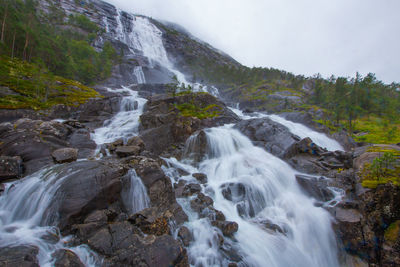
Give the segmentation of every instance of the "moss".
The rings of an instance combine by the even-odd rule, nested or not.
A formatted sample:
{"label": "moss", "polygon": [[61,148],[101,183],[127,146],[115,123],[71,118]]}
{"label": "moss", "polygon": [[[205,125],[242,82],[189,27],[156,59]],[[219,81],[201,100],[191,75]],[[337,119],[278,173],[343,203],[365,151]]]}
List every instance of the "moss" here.
{"label": "moss", "polygon": [[369,152],[383,152],[383,155],[374,159],[373,163],[365,163],[362,169],[359,173],[362,181],[362,186],[368,188],[372,189],[377,187],[378,185],[385,184],[390,182],[397,186],[400,186],[400,150],[394,150],[377,146],[373,146],[366,151]]}
{"label": "moss", "polygon": [[74,106],[84,103],[90,98],[103,97],[93,89],[73,80],[66,79],[62,77],[54,75],[45,68],[36,64],[23,61],[16,59],[12,59],[4,57],[0,57],[0,86],[6,87],[15,92],[15,95],[6,95],[0,99],[0,108],[5,109],[11,109],[28,108],[36,110],[46,109],[58,104],[64,104]]}
{"label": "moss", "polygon": [[221,111],[221,107],[215,104],[209,105],[205,107],[199,107],[191,103],[185,103],[181,104],[175,104],[175,106],[179,111],[181,116],[188,117],[195,117],[201,119],[212,118],[217,117],[220,115]]}
{"label": "moss", "polygon": [[386,241],[391,243],[395,243],[397,239],[398,240],[400,232],[400,220],[397,221],[391,224],[390,225],[385,231],[384,236]]}
{"label": "moss", "polygon": [[400,142],[400,125],[396,123],[391,123],[384,119],[376,117],[372,117],[368,118],[367,117],[355,121],[354,128],[355,132],[357,132],[360,134],[356,134],[352,137],[358,142],[365,142],[379,144],[392,144]]}

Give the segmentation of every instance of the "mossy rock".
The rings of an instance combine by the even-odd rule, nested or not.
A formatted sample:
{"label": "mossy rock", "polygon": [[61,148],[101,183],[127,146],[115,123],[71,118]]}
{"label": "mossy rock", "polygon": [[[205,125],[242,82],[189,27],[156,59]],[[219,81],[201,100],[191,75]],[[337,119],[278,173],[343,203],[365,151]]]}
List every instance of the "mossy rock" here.
{"label": "mossy rock", "polygon": [[71,106],[77,106],[87,101],[91,98],[103,97],[93,89],[84,85],[79,82],[54,75],[45,68],[36,64],[14,59],[4,57],[0,57],[0,85],[7,88],[14,93],[1,97],[0,104],[0,109],[32,109],[36,110],[47,109],[58,104],[63,104]]}

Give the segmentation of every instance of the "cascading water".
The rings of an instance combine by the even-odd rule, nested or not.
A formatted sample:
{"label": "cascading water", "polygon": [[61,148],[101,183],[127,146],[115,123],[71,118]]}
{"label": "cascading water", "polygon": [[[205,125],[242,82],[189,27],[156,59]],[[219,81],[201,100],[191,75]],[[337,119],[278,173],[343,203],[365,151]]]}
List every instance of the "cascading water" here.
{"label": "cascading water", "polygon": [[336,141],[327,137],[325,134],[314,131],[310,129],[302,124],[293,122],[285,119],[277,115],[270,115],[266,116],[268,117],[272,120],[281,124],[287,127],[293,134],[297,135],[301,138],[304,138],[309,137],[319,146],[331,151],[340,150],[344,150],[342,146]]}
{"label": "cascading water", "polygon": [[131,137],[137,135],[139,124],[139,118],[143,111],[143,108],[147,100],[138,96],[138,92],[129,89],[125,87],[121,89],[114,89],[109,91],[116,92],[127,94],[122,99],[120,105],[120,112],[115,115],[114,117],[109,120],[104,122],[104,126],[95,130],[95,131],[92,135],[92,139],[99,145],[106,143],[110,143],[116,140],[121,138],[125,141]]}
{"label": "cascading water", "polygon": [[[52,266],[54,260],[51,255],[58,249],[67,249],[75,252],[86,266],[95,266],[99,264],[97,257],[90,251],[88,247],[83,245],[76,247],[67,247],[68,241],[71,237],[63,237],[57,240],[56,236],[60,237],[59,229],[55,226],[57,222],[54,217],[57,211],[49,211],[50,206],[54,200],[54,196],[61,183],[66,179],[68,179],[68,175],[60,178],[56,175],[60,170],[60,165],[44,169],[21,180],[13,183],[7,184],[7,189],[0,198],[0,243],[2,247],[13,247],[21,245],[31,245],[39,248],[38,258],[40,266]],[[48,236],[53,237],[53,241],[49,241]]]}
{"label": "cascading water", "polygon": [[325,148],[330,151],[334,151],[339,150],[344,151],[343,147],[335,140],[328,137],[324,134],[313,130],[302,124],[293,122],[285,119],[278,115],[273,114],[269,115],[257,112],[249,115],[245,115],[242,111],[236,108],[229,108],[241,118],[247,120],[247,119],[260,118],[266,117],[288,128],[290,132],[298,136],[302,139],[308,137],[312,139],[314,143],[323,148]]}
{"label": "cascading water", "polygon": [[[338,266],[336,244],[335,238],[331,226],[331,220],[329,214],[324,209],[314,206],[314,200],[304,195],[298,186],[295,179],[295,171],[283,161],[259,148],[252,145],[251,141],[234,129],[229,124],[225,126],[206,130],[207,140],[206,158],[198,164],[198,168],[171,159],[166,161],[172,166],[165,171],[175,181],[182,179],[195,182],[192,177],[188,176],[181,177],[177,175],[173,176],[171,170],[177,167],[190,173],[199,172],[207,174],[208,182],[203,188],[203,192],[209,195],[214,201],[214,207],[224,213],[228,221],[236,221],[240,228],[233,238],[237,241],[225,240],[225,246],[236,251],[242,266]],[[189,247],[189,256],[193,266],[226,266],[229,262],[223,248],[218,250],[220,241],[217,237],[218,229],[211,226],[209,219],[200,217],[190,209],[190,199],[179,199],[183,207],[189,215],[189,221],[186,225],[193,232],[194,240]],[[223,192],[228,186],[231,197],[225,197]]]}
{"label": "cascading water", "polygon": [[134,169],[131,169],[128,174],[130,178],[130,187],[123,190],[122,194],[122,198],[125,206],[131,214],[133,214],[150,206],[150,200],[147,194],[147,191],[140,178],[136,173]]}

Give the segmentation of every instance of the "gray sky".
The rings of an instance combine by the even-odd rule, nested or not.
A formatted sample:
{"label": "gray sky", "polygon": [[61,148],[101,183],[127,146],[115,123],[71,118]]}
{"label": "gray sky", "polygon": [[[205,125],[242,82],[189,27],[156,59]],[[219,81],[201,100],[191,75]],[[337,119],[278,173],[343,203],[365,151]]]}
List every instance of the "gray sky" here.
{"label": "gray sky", "polygon": [[336,76],[354,76],[357,70],[364,75],[370,72],[377,73],[377,78],[387,82],[400,81],[400,0],[105,0],[127,11],[177,23],[183,26],[194,35],[229,54],[241,63],[250,67],[257,66],[278,68],[298,74],[311,75],[319,73],[326,77],[332,74]]}

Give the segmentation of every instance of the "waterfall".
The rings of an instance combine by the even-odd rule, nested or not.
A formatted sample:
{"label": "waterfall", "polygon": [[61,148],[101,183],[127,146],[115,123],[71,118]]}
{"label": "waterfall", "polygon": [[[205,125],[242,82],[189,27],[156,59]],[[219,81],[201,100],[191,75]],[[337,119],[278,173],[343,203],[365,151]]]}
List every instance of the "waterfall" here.
{"label": "waterfall", "polygon": [[129,89],[125,87],[121,89],[114,89],[110,91],[115,92],[119,92],[127,95],[121,99],[120,111],[112,118],[104,122],[104,126],[96,129],[92,135],[92,139],[99,145],[106,143],[110,143],[116,140],[121,138],[125,141],[131,137],[136,136],[138,132],[139,122],[139,118],[143,112],[143,108],[147,100],[138,96],[138,92]]}
{"label": "waterfall", "polygon": [[[180,162],[178,167],[190,173],[197,172],[205,173],[208,177],[208,183],[203,187],[203,192],[214,199],[214,207],[224,213],[228,221],[236,221],[240,228],[234,237],[237,243],[225,238],[225,246],[230,247],[239,255],[244,266],[338,266],[335,236],[331,228],[331,218],[328,212],[322,208],[314,206],[314,201],[301,191],[295,179],[296,171],[280,159],[253,145],[249,139],[236,130],[232,129],[231,125],[206,130],[207,140],[207,154],[204,160],[200,162],[197,169],[192,166]],[[193,234],[194,240],[188,248],[189,256],[192,266],[226,266],[229,262],[225,254],[221,253],[217,236],[219,230],[211,226],[209,219],[200,217],[190,209],[189,200],[184,198],[180,202],[190,218],[187,226]],[[232,195],[230,201],[224,196],[223,191],[228,185],[231,189]],[[194,182],[190,176],[173,176],[173,181],[183,179]],[[178,166],[176,160],[167,160],[172,168]]]}
{"label": "waterfall", "polygon": [[139,84],[143,84],[147,82],[146,81],[143,71],[143,70],[141,66],[136,66],[134,69],[134,75],[135,75],[137,79],[137,83]]}
{"label": "waterfall", "polygon": [[256,118],[262,118],[266,117],[286,127],[291,133],[296,135],[303,139],[307,137],[311,138],[314,143],[323,148],[325,148],[330,151],[334,151],[339,150],[344,151],[344,149],[337,141],[330,138],[323,133],[315,131],[300,123],[296,123],[288,120],[280,116],[275,114],[269,115],[258,112],[253,113],[249,115],[245,115],[242,111],[236,108],[229,108],[237,115],[244,120]]}
{"label": "waterfall", "polygon": [[144,209],[150,207],[150,200],[147,194],[146,189],[142,182],[140,177],[136,173],[134,169],[131,169],[128,174],[130,181],[130,187],[122,192],[122,196],[124,203],[125,207],[127,207],[128,211],[132,214]]}
{"label": "waterfall", "polygon": [[32,245],[39,248],[38,260],[41,266],[53,266],[53,261],[52,254],[59,249],[67,249],[76,253],[84,264],[88,266],[96,266],[98,259],[90,250],[87,246],[83,245],[76,247],[66,247],[70,237],[61,237],[60,240],[53,242],[46,241],[46,236],[60,236],[58,228],[54,226],[56,223],[57,210],[50,211],[49,208],[53,202],[55,194],[61,183],[73,173],[68,173],[62,177],[57,176],[61,169],[59,164],[53,167],[43,169],[19,181],[7,184],[7,189],[0,198],[0,243],[2,247],[9,247],[21,245]]}
{"label": "waterfall", "polygon": [[313,140],[314,143],[323,148],[325,148],[330,151],[340,150],[344,151],[344,148],[336,141],[332,139],[327,137],[325,134],[314,131],[302,124],[293,122],[285,119],[277,115],[267,115],[270,119],[283,125],[287,127],[290,131],[292,133],[299,136],[300,138],[304,138],[309,137]]}

